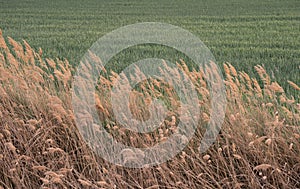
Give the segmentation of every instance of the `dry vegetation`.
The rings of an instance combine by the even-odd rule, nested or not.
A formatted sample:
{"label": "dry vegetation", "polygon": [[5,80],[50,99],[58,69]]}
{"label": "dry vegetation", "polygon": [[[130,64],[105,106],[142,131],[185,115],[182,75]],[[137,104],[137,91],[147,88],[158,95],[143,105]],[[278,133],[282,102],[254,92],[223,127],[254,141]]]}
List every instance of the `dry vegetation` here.
{"label": "dry vegetation", "polygon": [[[238,72],[229,64],[224,64],[228,101],[225,122],[217,140],[205,154],[198,153],[198,149],[204,130],[201,126],[205,125],[209,118],[209,93],[203,71],[189,71],[183,61],[178,65],[192,80],[199,94],[202,109],[201,120],[196,134],[182,153],[178,154],[175,158],[158,166],[140,169],[125,168],[113,165],[94,155],[81,138],[76,128],[71,103],[71,82],[73,69],[67,61],[46,59],[42,58],[42,51],[36,52],[25,42],[19,43],[10,38],[4,39],[0,34],[0,188],[153,188],[296,188],[300,188],[300,103],[292,97],[286,95],[283,89],[276,82],[272,82],[262,66],[255,67],[260,79],[250,78],[245,72]],[[126,143],[133,146],[148,146],[157,141],[163,140],[171,133],[176,132],[177,116],[175,108],[159,129],[155,132],[146,136],[128,132],[113,121],[110,103],[103,98],[111,88],[116,75],[112,73],[110,78],[102,77],[99,81],[99,90],[96,96],[97,107],[101,119],[107,122],[106,129],[114,136]],[[171,87],[155,80],[143,84],[133,92],[131,97],[133,114],[139,119],[147,119],[147,99],[161,96],[162,91],[167,96],[172,107],[177,107],[176,96]],[[288,82],[298,93],[300,88],[294,82]]]}

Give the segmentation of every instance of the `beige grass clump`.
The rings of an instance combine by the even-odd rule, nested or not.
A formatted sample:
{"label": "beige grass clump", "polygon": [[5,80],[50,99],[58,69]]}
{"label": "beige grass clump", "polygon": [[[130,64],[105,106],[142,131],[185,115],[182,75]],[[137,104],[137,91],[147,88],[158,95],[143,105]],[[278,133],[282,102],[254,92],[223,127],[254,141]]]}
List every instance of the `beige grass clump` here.
{"label": "beige grass clump", "polygon": [[[270,78],[263,66],[255,66],[259,78],[252,78],[245,72],[236,70],[230,63],[224,65],[227,102],[226,117],[221,131],[216,141],[205,154],[199,153],[198,149],[211,113],[210,94],[208,78],[217,76],[214,64],[197,70],[190,70],[182,59],[177,64],[178,68],[188,75],[194,85],[199,96],[199,107],[201,111],[201,115],[195,135],[181,153],[173,159],[160,165],[139,169],[125,168],[113,165],[94,154],[79,134],[75,124],[71,101],[71,86],[73,69],[68,61],[43,57],[42,49],[37,52],[24,41],[20,43],[15,41],[11,38],[5,39],[0,31],[0,188],[221,188],[300,188],[299,182],[300,178],[300,116],[299,93],[294,97],[285,93],[284,88]],[[132,91],[130,108],[137,119],[147,119],[149,105],[154,98],[158,98],[166,103],[170,107],[166,118],[154,132],[145,134],[135,133],[124,128],[120,124],[115,122],[110,101],[111,95],[110,91],[118,74],[108,71],[99,77],[98,90],[95,95],[96,106],[100,118],[107,131],[119,141],[131,146],[142,148],[151,146],[173,134],[178,133],[178,121],[184,121],[187,117],[179,117],[180,107],[179,99],[173,87],[164,82],[157,79],[151,79],[140,84],[139,88]],[[124,161],[138,161],[146,157],[141,153],[134,153],[127,151]],[[135,73],[130,76],[133,80],[146,76],[137,68]],[[178,71],[165,67],[169,72],[174,74],[178,80],[182,79]],[[82,112],[82,122],[88,125],[86,119],[91,116],[88,112]],[[299,92],[299,87],[294,82],[288,81],[292,88]],[[95,128],[99,126],[94,124]]]}

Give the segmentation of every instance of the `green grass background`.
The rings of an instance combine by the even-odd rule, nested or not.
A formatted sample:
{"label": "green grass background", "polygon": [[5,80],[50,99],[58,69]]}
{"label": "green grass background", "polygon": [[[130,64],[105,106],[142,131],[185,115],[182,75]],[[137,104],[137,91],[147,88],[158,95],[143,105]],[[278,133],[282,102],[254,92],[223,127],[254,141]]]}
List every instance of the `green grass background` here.
{"label": "green grass background", "polygon": [[[285,80],[291,80],[300,85],[300,0],[269,0],[265,1],[259,0],[217,0],[213,1],[207,0],[162,0],[158,1],[140,0],[112,0],[108,1],[98,0],[54,0],[50,1],[40,0],[0,0],[0,26],[5,36],[10,36],[17,40],[25,39],[35,48],[42,47],[45,56],[67,58],[72,64],[76,65],[87,50],[98,38],[111,31],[125,25],[142,22],[166,22],[188,30],[200,38],[211,50],[219,64],[230,62],[237,68],[253,75],[254,71],[253,66],[259,64],[264,65],[272,77],[288,88]],[[134,60],[141,58],[159,55],[160,48],[153,49],[149,48],[140,49],[143,53],[131,51],[130,57],[121,54],[119,58],[114,59],[114,65],[124,66]],[[168,50],[164,50],[160,55],[170,57],[174,54],[175,60],[181,55]]]}

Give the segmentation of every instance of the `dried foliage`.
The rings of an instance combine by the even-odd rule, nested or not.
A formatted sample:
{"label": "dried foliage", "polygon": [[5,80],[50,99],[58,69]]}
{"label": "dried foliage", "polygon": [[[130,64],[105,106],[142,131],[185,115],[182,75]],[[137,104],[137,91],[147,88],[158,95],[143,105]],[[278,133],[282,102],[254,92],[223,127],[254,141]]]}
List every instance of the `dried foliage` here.
{"label": "dried foliage", "polygon": [[[239,72],[229,64],[224,65],[228,102],[225,121],[219,136],[213,146],[204,154],[198,153],[198,148],[205,130],[203,126],[207,124],[210,116],[210,95],[205,72],[213,74],[214,70],[190,71],[182,60],[177,66],[190,77],[199,95],[199,104],[202,108],[201,119],[196,134],[185,149],[173,159],[158,166],[140,169],[125,168],[113,165],[94,155],[90,148],[85,144],[76,127],[71,104],[71,87],[73,67],[65,60],[54,60],[41,57],[42,53],[34,51],[25,40],[22,44],[10,38],[6,40],[0,34],[0,188],[184,188],[300,188],[300,106],[297,102],[298,96],[294,97],[286,95],[282,87],[277,83],[272,81],[262,66],[255,67],[260,79],[251,78],[244,72]],[[172,133],[176,133],[176,129],[179,119],[184,120],[184,116],[178,119],[177,114],[179,108],[177,96],[172,87],[161,81],[153,79],[141,84],[132,93],[130,97],[131,110],[137,119],[144,120],[148,118],[147,109],[152,99],[161,97],[164,102],[174,108],[157,131],[150,134],[139,134],[128,131],[114,121],[109,92],[117,75],[113,72],[108,77],[100,76],[98,90],[95,96],[99,116],[106,126],[107,131],[119,140],[129,145],[139,147],[146,147],[165,139]],[[288,81],[291,86],[299,93],[299,86],[292,82]],[[142,77],[142,73],[137,71],[132,77]],[[83,117],[92,116],[83,114]],[[122,153],[131,153],[127,150]]]}

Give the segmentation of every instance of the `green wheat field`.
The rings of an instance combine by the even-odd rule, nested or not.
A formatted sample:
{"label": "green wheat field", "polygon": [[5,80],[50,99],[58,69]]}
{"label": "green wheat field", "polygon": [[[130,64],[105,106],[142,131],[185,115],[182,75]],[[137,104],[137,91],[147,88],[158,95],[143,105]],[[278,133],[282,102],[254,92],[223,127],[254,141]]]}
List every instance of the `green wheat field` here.
{"label": "green wheat field", "polygon": [[[42,0],[38,1],[31,0],[21,1],[0,1],[0,26],[5,36],[10,36],[17,40],[25,39],[35,48],[41,47],[47,57],[53,57],[67,58],[74,66],[78,63],[85,52],[98,38],[111,31],[125,25],[143,22],[166,22],[184,28],[200,38],[212,52],[218,63],[229,62],[239,69],[253,75],[253,66],[259,64],[265,66],[271,76],[286,87],[286,79],[300,82],[300,2],[296,0],[281,1],[275,0],[262,1],[258,0],[251,1],[241,0],[212,1],[192,0],[183,1],[179,0],[170,1],[166,0],[158,1],[137,0],[123,1],[107,1],[87,0],[83,1],[69,0],[63,1],[55,0],[50,2]],[[150,56],[156,55],[151,49],[147,48],[142,50]],[[120,56],[117,64],[119,65],[127,61],[132,61]],[[131,53],[130,57],[134,60],[135,56],[141,56],[138,51],[136,54]],[[164,54],[171,55],[168,51]]]}

